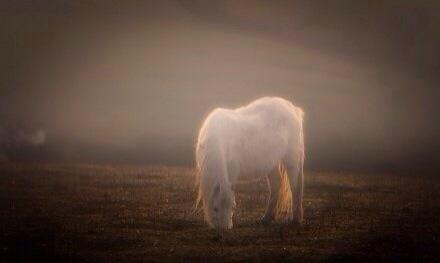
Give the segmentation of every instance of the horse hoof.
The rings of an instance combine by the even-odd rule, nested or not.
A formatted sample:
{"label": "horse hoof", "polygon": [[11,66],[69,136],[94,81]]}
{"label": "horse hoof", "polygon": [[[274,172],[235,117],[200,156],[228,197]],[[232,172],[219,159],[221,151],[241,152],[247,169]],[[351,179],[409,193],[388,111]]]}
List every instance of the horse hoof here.
{"label": "horse hoof", "polygon": [[270,225],[272,221],[272,220],[264,218],[262,220],[261,218],[258,222],[258,224],[263,225]]}
{"label": "horse hoof", "polygon": [[293,221],[292,221],[288,224],[291,226],[297,228],[301,227],[303,225],[302,221],[299,221],[295,220]]}

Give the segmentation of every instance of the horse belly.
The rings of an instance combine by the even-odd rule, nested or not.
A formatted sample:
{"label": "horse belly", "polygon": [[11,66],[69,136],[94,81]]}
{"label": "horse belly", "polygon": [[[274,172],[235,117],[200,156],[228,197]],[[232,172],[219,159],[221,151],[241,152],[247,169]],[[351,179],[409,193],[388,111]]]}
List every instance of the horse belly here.
{"label": "horse belly", "polygon": [[283,146],[278,143],[272,142],[268,140],[263,140],[258,142],[251,142],[251,145],[243,145],[243,148],[239,152],[243,152],[235,159],[238,160],[240,170],[240,176],[250,177],[265,176],[275,168],[283,158]]}

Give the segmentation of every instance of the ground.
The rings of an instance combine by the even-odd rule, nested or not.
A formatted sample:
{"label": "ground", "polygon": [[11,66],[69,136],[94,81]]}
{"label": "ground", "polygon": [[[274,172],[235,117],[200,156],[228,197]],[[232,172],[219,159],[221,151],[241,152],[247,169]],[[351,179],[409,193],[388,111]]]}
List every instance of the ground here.
{"label": "ground", "polygon": [[363,261],[438,260],[440,253],[440,186],[438,178],[419,175],[332,173],[305,171],[305,223],[300,227],[287,226],[277,223],[265,226],[256,223],[264,211],[267,194],[266,182],[262,180],[251,182],[240,182],[237,188],[237,207],[234,217],[234,228],[226,233],[221,241],[215,239],[215,233],[206,226],[201,213],[193,213],[195,197],[193,172],[191,168],[156,166],[131,166],[113,165],[0,163],[0,261],[34,261],[39,260],[108,262],[113,261],[208,261],[212,262],[225,261]]}

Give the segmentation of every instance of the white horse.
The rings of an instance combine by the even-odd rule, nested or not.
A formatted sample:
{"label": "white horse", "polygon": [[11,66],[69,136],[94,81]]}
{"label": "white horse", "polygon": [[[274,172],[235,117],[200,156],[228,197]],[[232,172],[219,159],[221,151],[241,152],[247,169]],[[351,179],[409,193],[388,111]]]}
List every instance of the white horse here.
{"label": "white horse", "polygon": [[288,101],[281,98],[271,97],[263,97],[245,106],[233,110],[229,109],[218,108],[211,112],[204,122],[200,130],[196,147],[197,177],[198,196],[196,206],[202,201],[205,219],[209,226],[220,230],[233,228],[232,217],[235,206],[234,186],[239,176],[267,176],[270,191],[270,195],[265,214],[261,219],[262,223],[268,223],[275,219],[279,219],[288,222],[301,223],[303,218],[303,209],[302,205],[303,193],[303,166],[304,160],[303,111]]}

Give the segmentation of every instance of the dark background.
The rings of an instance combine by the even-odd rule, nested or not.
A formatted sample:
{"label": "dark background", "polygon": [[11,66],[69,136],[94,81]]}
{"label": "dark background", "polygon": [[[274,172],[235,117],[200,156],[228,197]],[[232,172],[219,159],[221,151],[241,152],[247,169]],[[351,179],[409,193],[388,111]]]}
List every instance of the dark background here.
{"label": "dark background", "polygon": [[0,1],[0,160],[47,160],[93,162],[152,163],[192,165],[195,136],[205,116],[216,107],[236,107],[262,96],[282,96],[305,110],[307,168],[319,170],[374,170],[410,173],[432,173],[439,167],[438,85],[440,78],[440,1],[113,1],[24,1]]}

